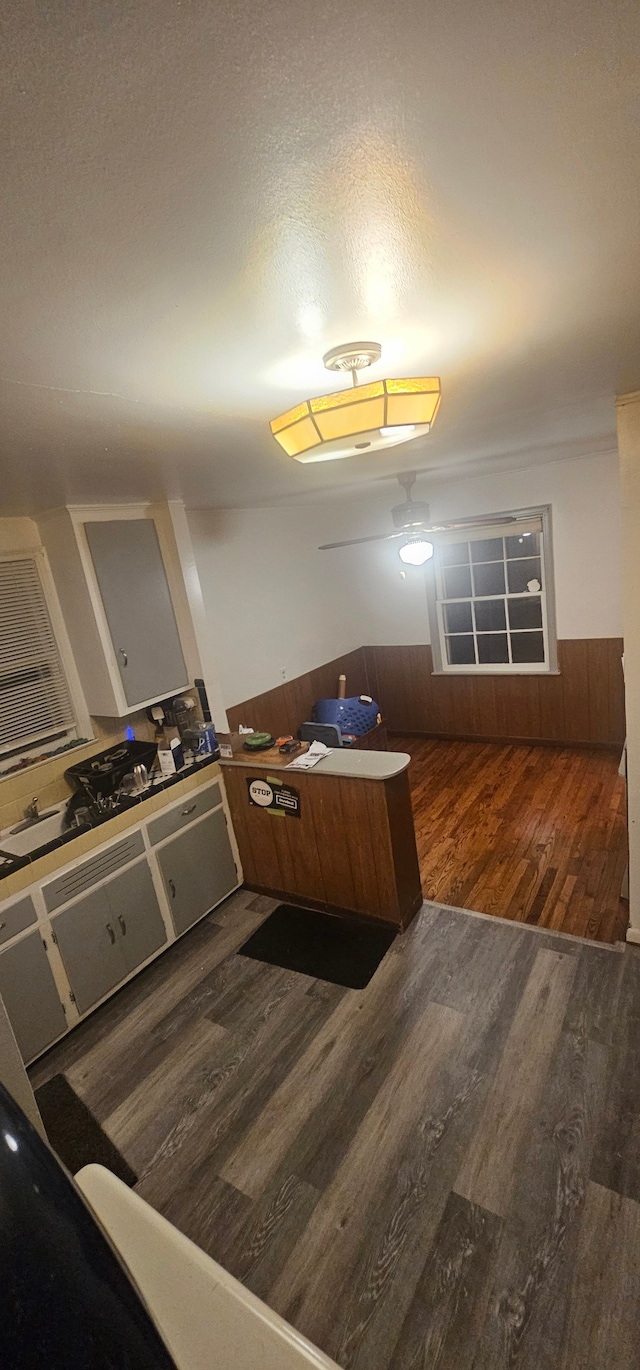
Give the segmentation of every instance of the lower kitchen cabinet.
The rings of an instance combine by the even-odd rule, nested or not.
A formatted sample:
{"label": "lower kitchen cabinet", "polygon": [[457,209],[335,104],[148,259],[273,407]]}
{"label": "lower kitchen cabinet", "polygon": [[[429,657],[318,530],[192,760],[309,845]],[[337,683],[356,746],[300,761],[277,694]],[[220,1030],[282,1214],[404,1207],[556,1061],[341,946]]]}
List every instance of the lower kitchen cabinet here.
{"label": "lower kitchen cabinet", "polygon": [[83,1013],[113,988],[166,941],[166,932],[146,859],[142,860],[97,889],[90,891],[75,904],[54,918],[53,924],[62,958],[79,1011]]}
{"label": "lower kitchen cabinet", "polygon": [[0,990],[13,1030],[24,1060],[28,1061],[46,1049],[49,1044],[66,1031],[67,1022],[44,946],[39,932],[35,931],[0,954]]}
{"label": "lower kitchen cabinet", "polygon": [[[72,1027],[77,1014],[68,1004],[69,992],[80,1017],[90,1011],[175,938],[166,912],[169,907],[176,935],[183,933],[239,886],[223,807],[220,780],[216,777],[208,784],[187,793],[152,818],[102,846],[78,862],[69,862],[50,878],[35,883],[18,898],[0,900],[0,992],[25,1062],[30,1062]],[[46,949],[51,938],[57,946],[51,957],[61,984],[57,985]],[[162,879],[167,901],[159,885]]]}
{"label": "lower kitchen cabinet", "polygon": [[158,861],[168,896],[173,921],[177,935],[183,932],[219,902],[237,886],[238,880],[223,809],[218,810],[189,827],[157,850]]}
{"label": "lower kitchen cabinet", "polygon": [[130,973],[162,946],[167,940],[166,928],[161,914],[149,866],[145,860],[137,863],[110,882],[106,888],[126,967],[126,974]]}
{"label": "lower kitchen cabinet", "polygon": [[79,1011],[83,1013],[124,979],[127,973],[121,942],[107,895],[105,886],[86,894],[76,903],[53,919],[52,924],[65,968]]}

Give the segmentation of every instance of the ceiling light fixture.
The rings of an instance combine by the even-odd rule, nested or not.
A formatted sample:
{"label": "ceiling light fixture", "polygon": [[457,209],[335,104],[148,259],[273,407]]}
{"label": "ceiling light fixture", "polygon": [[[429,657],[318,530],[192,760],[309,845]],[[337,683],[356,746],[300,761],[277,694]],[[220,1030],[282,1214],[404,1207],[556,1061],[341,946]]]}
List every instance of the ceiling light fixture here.
{"label": "ceiling light fixture", "polygon": [[403,563],[418,567],[423,565],[433,556],[434,548],[432,543],[421,538],[415,538],[403,543],[399,549],[399,556]]}
{"label": "ceiling light fixture", "polygon": [[273,435],[288,455],[301,462],[308,463],[345,458],[364,450],[389,448],[428,433],[437,413],[440,401],[440,379],[435,377],[385,379],[359,385],[358,372],[381,359],[381,344],[361,342],[337,347],[325,354],[323,361],[328,370],[351,373],[353,385],[351,389],[303,401],[292,409],[272,420],[270,425]]}

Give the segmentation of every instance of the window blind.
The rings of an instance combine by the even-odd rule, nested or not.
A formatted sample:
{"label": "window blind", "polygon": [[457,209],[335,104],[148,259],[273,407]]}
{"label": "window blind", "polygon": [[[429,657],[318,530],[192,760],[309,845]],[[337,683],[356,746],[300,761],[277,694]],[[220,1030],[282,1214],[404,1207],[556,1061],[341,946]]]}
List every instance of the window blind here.
{"label": "window blind", "polygon": [[36,743],[75,726],[74,712],[36,561],[30,558],[0,559],[0,754]]}

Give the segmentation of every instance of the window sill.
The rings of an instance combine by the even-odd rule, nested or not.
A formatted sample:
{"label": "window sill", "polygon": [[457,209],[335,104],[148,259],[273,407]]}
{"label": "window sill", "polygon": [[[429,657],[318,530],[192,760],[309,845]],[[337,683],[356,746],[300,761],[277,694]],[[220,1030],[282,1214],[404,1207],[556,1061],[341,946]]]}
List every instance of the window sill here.
{"label": "window sill", "polygon": [[506,671],[494,670],[481,671],[460,669],[453,670],[441,670],[433,669],[430,675],[439,677],[454,678],[460,677],[480,679],[489,677],[494,678],[498,677],[503,679],[516,677],[541,678],[552,676],[560,676],[562,671],[558,668],[543,671],[513,670]]}
{"label": "window sill", "polygon": [[59,747],[47,753],[44,750],[31,758],[27,755],[23,755],[22,759],[17,755],[12,758],[5,757],[6,769],[0,769],[0,784],[6,780],[12,780],[56,761],[65,761],[68,755],[70,765],[73,759],[72,755],[76,749],[95,747],[97,739],[91,736],[71,740],[67,743],[61,743]]}

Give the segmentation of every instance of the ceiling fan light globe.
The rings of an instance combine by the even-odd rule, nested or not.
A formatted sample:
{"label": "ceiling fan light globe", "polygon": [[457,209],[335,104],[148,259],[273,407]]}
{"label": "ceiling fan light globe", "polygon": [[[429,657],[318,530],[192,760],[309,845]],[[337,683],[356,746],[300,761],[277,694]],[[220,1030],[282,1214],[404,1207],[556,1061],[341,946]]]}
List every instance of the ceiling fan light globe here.
{"label": "ceiling fan light globe", "polygon": [[403,563],[419,567],[423,565],[433,556],[434,548],[432,543],[422,538],[414,538],[402,544],[398,553],[400,558]]}

